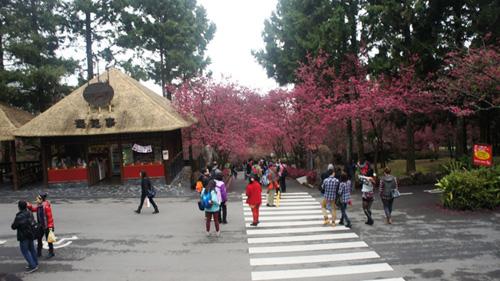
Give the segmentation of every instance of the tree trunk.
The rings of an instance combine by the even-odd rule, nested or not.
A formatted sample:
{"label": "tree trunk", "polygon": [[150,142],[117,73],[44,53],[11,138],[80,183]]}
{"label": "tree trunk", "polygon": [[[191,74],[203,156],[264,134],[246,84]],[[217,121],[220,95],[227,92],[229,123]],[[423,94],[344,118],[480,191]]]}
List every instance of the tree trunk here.
{"label": "tree trunk", "polygon": [[88,80],[92,79],[94,74],[93,69],[93,61],[92,42],[92,38],[91,19],[91,15],[90,11],[86,11],[85,14],[85,33],[86,47],[87,69],[87,78]]}
{"label": "tree trunk", "polygon": [[383,129],[382,122],[379,122],[377,125],[377,132],[379,139],[378,143],[379,149],[378,147],[379,153],[379,158],[381,163],[381,167],[384,168],[386,167],[387,158],[385,155],[384,147],[383,134]]}
{"label": "tree trunk", "polygon": [[352,164],[353,139],[352,130],[352,121],[349,117],[346,121],[346,140],[347,144],[346,151],[346,163],[348,164]]}
{"label": "tree trunk", "polygon": [[371,124],[374,132],[374,136],[375,136],[373,141],[372,146],[374,150],[374,157],[373,162],[376,175],[377,173],[378,175],[378,168],[379,150],[379,144],[378,146],[379,139],[377,129],[377,127],[374,122],[373,119],[370,119]]}
{"label": "tree trunk", "polygon": [[456,145],[455,156],[457,159],[462,157],[467,154],[467,145],[466,128],[466,124],[465,117],[457,117],[456,130]]}
{"label": "tree trunk", "polygon": [[491,136],[490,123],[491,123],[489,111],[480,111],[479,114],[479,122],[480,132],[479,141],[484,144],[491,144]]}
{"label": "tree trunk", "polygon": [[365,159],[364,150],[363,132],[361,119],[360,118],[356,118],[355,122],[356,128],[356,133],[357,149],[357,153],[358,161],[362,161]]}
{"label": "tree trunk", "polygon": [[165,74],[165,69],[164,62],[165,56],[163,48],[160,48],[160,75],[161,81],[162,95],[168,99],[171,100],[171,94],[165,87],[166,83]]}
{"label": "tree trunk", "polygon": [[3,71],[5,69],[4,66],[4,58],[3,37],[3,33],[1,33],[1,32],[3,28],[2,22],[0,19],[0,71]]}
{"label": "tree trunk", "polygon": [[411,173],[416,171],[415,155],[414,138],[414,133],[413,122],[411,116],[408,116],[406,124],[407,145],[406,162],[406,170],[407,174],[411,174]]}

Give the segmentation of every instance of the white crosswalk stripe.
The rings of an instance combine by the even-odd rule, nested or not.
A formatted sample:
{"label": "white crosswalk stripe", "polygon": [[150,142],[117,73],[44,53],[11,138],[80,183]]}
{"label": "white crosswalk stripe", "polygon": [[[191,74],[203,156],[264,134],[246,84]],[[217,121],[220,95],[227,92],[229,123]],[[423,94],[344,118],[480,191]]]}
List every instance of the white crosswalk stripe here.
{"label": "white crosswalk stripe", "polygon": [[282,237],[266,237],[252,238],[248,238],[248,244],[267,243],[290,242],[306,241],[310,241],[331,240],[340,239],[357,238],[358,236],[354,233],[340,233],[338,234],[333,234],[311,235],[294,236]]}
{"label": "white crosswalk stripe", "polygon": [[[265,207],[265,196],[260,210],[258,227],[250,226],[253,219],[251,209],[245,204],[246,196],[243,195],[244,214],[247,231],[250,259],[252,270],[251,276],[252,280],[282,280],[318,278],[323,277],[329,280],[404,281],[404,279],[395,275],[393,268],[382,260],[380,256],[374,251],[368,250],[369,246],[363,241],[352,230],[341,225],[323,225],[323,218],[319,201],[308,194],[309,193],[287,193],[282,195],[279,207]],[[373,280],[367,280],[366,276],[371,276]]]}

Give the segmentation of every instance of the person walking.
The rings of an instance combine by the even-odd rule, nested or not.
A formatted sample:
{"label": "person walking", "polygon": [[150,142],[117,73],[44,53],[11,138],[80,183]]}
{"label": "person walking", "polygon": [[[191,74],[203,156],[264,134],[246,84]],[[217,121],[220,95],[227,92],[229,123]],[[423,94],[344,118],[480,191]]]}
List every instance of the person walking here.
{"label": "person walking", "polygon": [[51,258],[55,256],[54,248],[53,243],[49,243],[48,240],[49,233],[54,231],[54,222],[51,204],[47,199],[48,195],[46,192],[40,192],[36,198],[36,205],[33,205],[27,202],[27,209],[32,212],[36,212],[37,221],[40,225],[43,233],[42,235],[38,235],[37,240],[37,256],[40,257],[42,256],[43,241],[42,240],[44,235],[48,243],[49,249],[49,253],[47,258]]}
{"label": "person walking", "polygon": [[253,226],[257,226],[259,222],[259,209],[262,202],[262,198],[261,192],[262,194],[262,188],[258,181],[258,179],[256,175],[251,175],[249,181],[249,183],[246,188],[246,192],[247,198],[246,203],[248,204],[252,211],[253,221],[251,225]]}
{"label": "person walking", "polygon": [[153,199],[155,197],[156,193],[152,184],[150,180],[145,171],[141,171],[140,173],[141,181],[141,200],[137,210],[134,211],[138,214],[140,214],[144,202],[147,197],[149,201],[154,208],[154,210],[153,214],[158,214],[159,210],[157,205]]}
{"label": "person walking", "polygon": [[272,168],[267,169],[265,173],[262,177],[262,182],[263,186],[267,186],[267,202],[266,206],[271,207],[275,207],[274,200],[278,187],[277,176],[275,167],[270,167]]}
{"label": "person walking", "polygon": [[386,224],[392,224],[392,216],[394,196],[394,192],[398,190],[398,183],[396,177],[391,175],[391,170],[388,166],[384,170],[384,175],[380,181],[380,196],[382,200],[383,205],[386,218]]}
{"label": "person walking", "polygon": [[213,217],[216,232],[216,236],[220,236],[219,216],[220,206],[220,199],[218,194],[216,190],[216,184],[214,180],[211,180],[208,184],[202,191],[200,196],[205,208],[204,207],[206,222],[206,235],[210,237],[210,231],[211,221]]}
{"label": "person walking", "polygon": [[351,182],[347,173],[346,172],[342,172],[341,174],[338,192],[337,196],[341,197],[340,198],[339,203],[340,201],[341,215],[342,213],[341,218],[339,223],[340,225],[344,225],[349,228],[351,227],[351,223],[350,219],[349,219],[346,211],[347,209],[347,205],[350,204],[352,187]]}
{"label": "person walking", "polygon": [[215,174],[215,181],[216,187],[219,191],[221,196],[220,199],[221,200],[219,214],[219,218],[221,223],[223,224],[227,224],[227,207],[226,203],[228,198],[227,195],[227,191],[226,186],[223,180],[223,174],[218,169]]}
{"label": "person walking", "polygon": [[12,229],[17,231],[17,239],[19,242],[21,252],[28,264],[26,268],[26,273],[31,273],[38,270],[38,262],[37,255],[35,251],[34,244],[35,232],[34,234],[33,226],[35,223],[32,213],[27,209],[27,202],[23,201],[18,201],[18,207],[19,211],[16,215],[14,221],[11,226]]}
{"label": "person walking", "polygon": [[374,221],[372,215],[371,209],[374,199],[374,195],[375,175],[372,169],[370,169],[365,176],[361,175],[358,176],[362,184],[362,207],[365,214],[367,218],[365,224],[369,225],[373,225]]}
{"label": "person walking", "polygon": [[279,179],[279,183],[280,189],[282,193],[286,193],[286,187],[287,189],[286,182],[286,177],[288,176],[288,172],[286,164],[279,159],[277,165]]}
{"label": "person walking", "polygon": [[336,211],[335,200],[336,199],[339,182],[335,177],[335,172],[332,170],[327,170],[330,171],[330,175],[323,181],[322,185],[322,189],[324,192],[323,196],[324,196],[322,203],[321,202],[323,217],[324,215],[324,226],[330,223],[327,211],[327,205],[330,205],[331,209],[330,212],[332,217],[331,222],[332,225],[335,226],[336,215]]}

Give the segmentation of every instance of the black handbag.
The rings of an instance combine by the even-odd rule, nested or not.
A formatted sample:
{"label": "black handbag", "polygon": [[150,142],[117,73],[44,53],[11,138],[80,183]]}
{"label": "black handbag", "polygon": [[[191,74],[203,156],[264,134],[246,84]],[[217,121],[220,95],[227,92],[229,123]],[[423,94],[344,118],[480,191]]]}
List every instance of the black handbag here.
{"label": "black handbag", "polygon": [[196,203],[198,203],[198,207],[200,211],[204,211],[205,208],[204,207],[202,202],[201,201],[201,200]]}

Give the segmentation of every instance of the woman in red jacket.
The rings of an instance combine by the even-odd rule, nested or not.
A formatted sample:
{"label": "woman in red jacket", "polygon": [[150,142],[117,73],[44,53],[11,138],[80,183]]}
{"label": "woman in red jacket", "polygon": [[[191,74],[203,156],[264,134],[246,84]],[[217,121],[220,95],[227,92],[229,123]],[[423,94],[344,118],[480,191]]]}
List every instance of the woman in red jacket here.
{"label": "woman in red jacket", "polygon": [[257,226],[259,222],[258,220],[259,216],[259,208],[262,202],[261,194],[262,192],[262,188],[258,181],[258,177],[255,175],[251,175],[249,184],[247,185],[246,190],[247,199],[246,202],[250,207],[252,211],[253,219],[253,223],[250,225],[255,226]]}
{"label": "woman in red jacket", "polygon": [[[54,230],[54,224],[51,205],[47,198],[47,193],[43,192],[37,196],[36,201],[37,205],[33,205],[28,203],[28,209],[32,211],[37,213],[37,220],[41,225],[44,232],[45,238],[47,239],[49,232]],[[41,257],[42,251],[42,245],[43,247],[42,239],[43,235],[38,235],[37,251],[38,257]],[[55,256],[54,250],[53,243],[48,243],[49,249],[49,253],[48,258],[51,258]]]}

